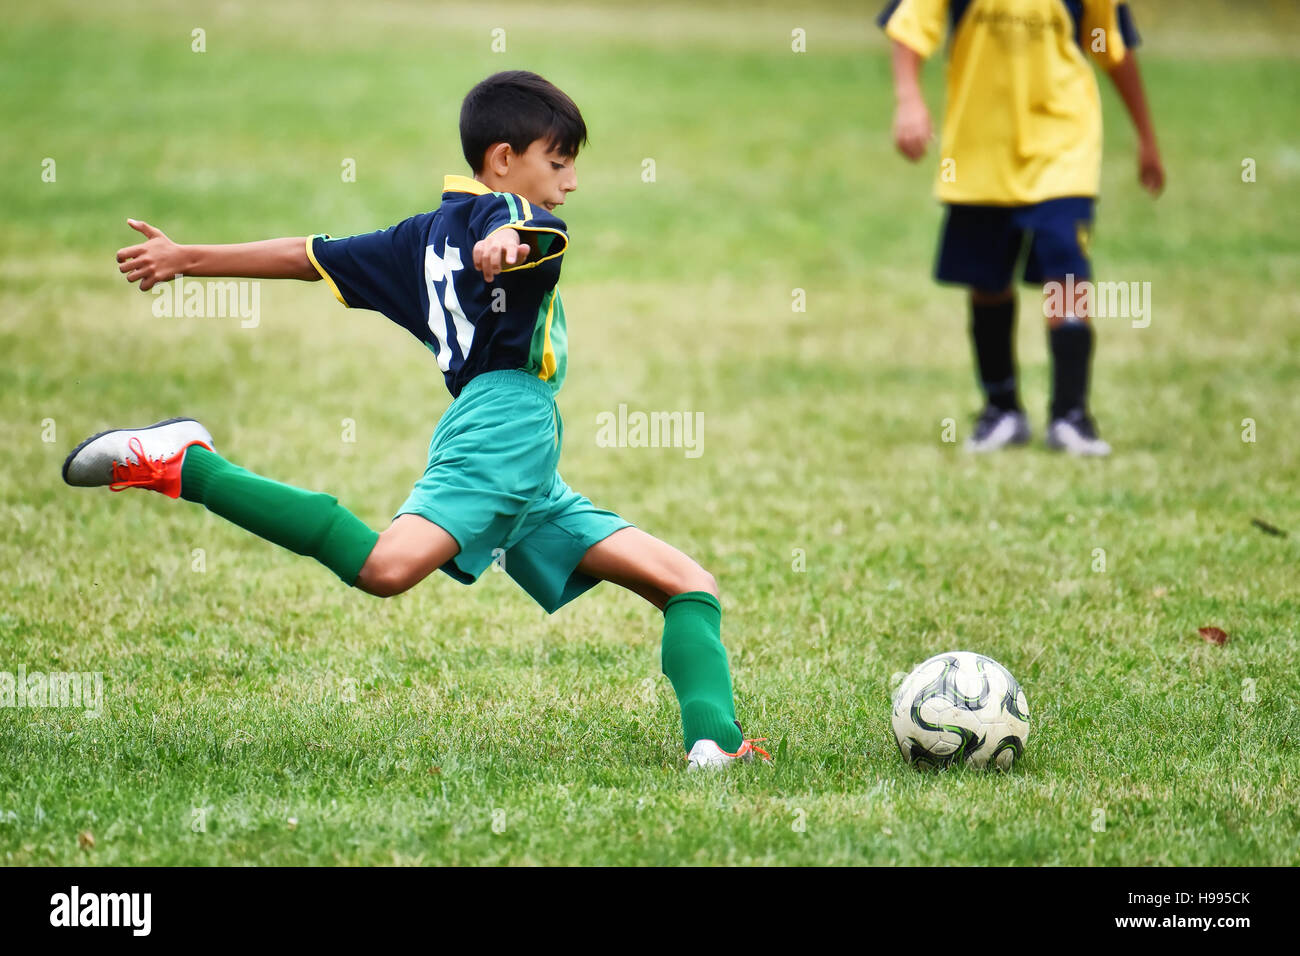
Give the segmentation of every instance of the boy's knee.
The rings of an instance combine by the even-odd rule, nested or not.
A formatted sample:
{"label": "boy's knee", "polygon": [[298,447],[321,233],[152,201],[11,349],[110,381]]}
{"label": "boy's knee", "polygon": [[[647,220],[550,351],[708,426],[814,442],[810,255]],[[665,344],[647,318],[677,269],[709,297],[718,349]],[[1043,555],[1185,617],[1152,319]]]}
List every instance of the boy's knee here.
{"label": "boy's knee", "polygon": [[712,574],[697,564],[693,564],[691,568],[685,570],[677,582],[677,594],[696,592],[707,592],[716,598],[720,597],[717,581]]}
{"label": "boy's knee", "polygon": [[371,558],[365,563],[357,580],[356,585],[365,592],[377,597],[392,597],[404,592],[416,583],[407,569],[397,562],[383,560],[372,553]]}
{"label": "boy's knee", "polygon": [[700,571],[701,577],[701,586],[697,589],[710,593],[716,598],[720,598],[720,591],[715,577],[709,572],[701,567]]}
{"label": "boy's knee", "polygon": [[1012,286],[1002,290],[987,290],[970,287],[970,295],[972,303],[977,306],[999,305],[1011,301],[1014,295]]}

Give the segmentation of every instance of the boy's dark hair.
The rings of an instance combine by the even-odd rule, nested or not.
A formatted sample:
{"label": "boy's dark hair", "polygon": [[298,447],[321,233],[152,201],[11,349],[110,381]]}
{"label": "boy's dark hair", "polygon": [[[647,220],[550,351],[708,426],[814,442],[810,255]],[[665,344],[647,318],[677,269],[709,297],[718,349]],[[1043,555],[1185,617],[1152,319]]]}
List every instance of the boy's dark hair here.
{"label": "boy's dark hair", "polygon": [[463,102],[459,123],[464,157],[474,173],[482,172],[486,150],[494,143],[505,142],[517,153],[523,153],[536,140],[545,139],[548,147],[565,156],[576,156],[581,145],[587,144],[587,130],[579,109],[569,96],[539,75],[528,71],[504,71],[490,76],[479,83],[468,93]]}

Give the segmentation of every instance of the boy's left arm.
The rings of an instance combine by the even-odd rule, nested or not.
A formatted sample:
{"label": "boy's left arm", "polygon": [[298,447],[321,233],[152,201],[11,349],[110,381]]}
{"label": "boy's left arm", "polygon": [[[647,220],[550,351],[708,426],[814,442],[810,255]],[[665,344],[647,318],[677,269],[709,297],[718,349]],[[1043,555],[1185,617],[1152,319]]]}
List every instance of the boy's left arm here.
{"label": "boy's left arm", "polygon": [[472,252],[473,266],[483,273],[484,282],[492,283],[496,275],[508,268],[527,261],[531,251],[529,245],[523,241],[519,232],[515,228],[501,227],[475,243]]}
{"label": "boy's left arm", "polygon": [[1120,64],[1109,71],[1109,75],[1124,103],[1138,135],[1139,182],[1153,195],[1159,195],[1165,185],[1165,175],[1134,50],[1129,49]]}
{"label": "boy's left arm", "polygon": [[500,274],[534,269],[543,263],[563,255],[568,245],[567,228],[564,222],[545,210],[514,194],[495,193],[478,199],[476,210],[471,214],[469,226],[472,235],[481,237],[475,242],[472,252],[473,266],[482,273],[485,282],[493,282]]}
{"label": "boy's left arm", "polygon": [[1152,195],[1158,195],[1164,187],[1165,175],[1134,50],[1140,42],[1128,4],[1122,0],[1085,0],[1081,41],[1093,58],[1109,75],[1124,103],[1138,135],[1139,145],[1139,181]]}

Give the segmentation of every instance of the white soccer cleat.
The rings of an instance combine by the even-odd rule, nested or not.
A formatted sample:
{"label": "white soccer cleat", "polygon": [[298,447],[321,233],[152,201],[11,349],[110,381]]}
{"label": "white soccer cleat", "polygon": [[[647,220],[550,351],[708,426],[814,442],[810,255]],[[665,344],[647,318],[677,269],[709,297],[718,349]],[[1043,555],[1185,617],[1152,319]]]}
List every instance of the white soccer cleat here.
{"label": "white soccer cleat", "polygon": [[727,753],[713,740],[703,739],[696,742],[687,756],[687,772],[722,769],[737,761],[752,762],[757,753],[765,763],[771,763],[770,753],[753,745],[767,738],[759,738],[752,740],[744,740],[736,753]]}
{"label": "white soccer cleat", "polygon": [[1062,451],[1078,456],[1102,457],[1111,454],[1111,446],[1098,436],[1095,424],[1084,412],[1076,410],[1063,417],[1052,421],[1047,432],[1046,443],[1050,449]]}
{"label": "white soccer cleat", "polygon": [[116,492],[128,487],[143,487],[158,491],[174,498],[179,496],[181,467],[186,449],[196,443],[213,450],[211,434],[194,419],[179,418],[166,420],[144,428],[111,430],[90,437],[77,446],[65,460],[62,471],[65,482],[74,486],[87,487],[108,486]]}
{"label": "white soccer cleat", "polygon": [[977,420],[974,433],[967,439],[965,446],[968,451],[978,453],[998,450],[1009,446],[1026,444],[1030,440],[1031,432],[1027,418],[1022,411],[1001,409],[991,405],[985,408]]}

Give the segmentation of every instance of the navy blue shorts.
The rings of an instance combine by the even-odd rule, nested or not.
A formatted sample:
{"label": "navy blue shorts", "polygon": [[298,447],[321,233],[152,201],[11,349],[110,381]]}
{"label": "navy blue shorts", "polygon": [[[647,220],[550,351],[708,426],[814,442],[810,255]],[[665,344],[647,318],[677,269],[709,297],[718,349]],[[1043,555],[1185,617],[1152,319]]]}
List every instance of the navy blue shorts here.
{"label": "navy blue shorts", "polygon": [[935,271],[938,281],[970,286],[981,291],[994,292],[1009,288],[1024,245],[1029,245],[1022,280],[1035,285],[1072,275],[1078,280],[1091,278],[1089,251],[1095,200],[1089,197],[1065,197],[1022,206],[948,205]]}

